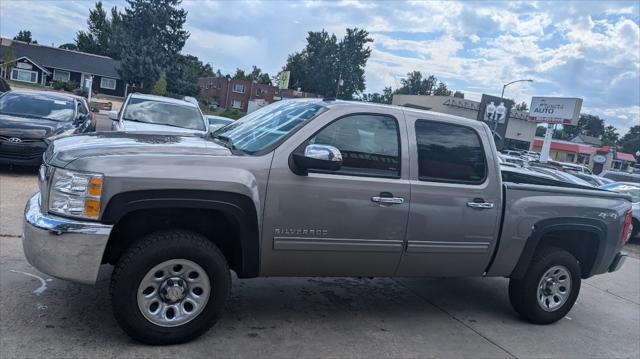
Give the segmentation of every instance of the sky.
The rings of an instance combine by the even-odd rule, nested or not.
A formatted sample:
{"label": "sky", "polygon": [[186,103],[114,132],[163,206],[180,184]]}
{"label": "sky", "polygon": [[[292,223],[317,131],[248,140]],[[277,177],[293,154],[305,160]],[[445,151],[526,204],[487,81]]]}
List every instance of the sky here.
{"label": "sky", "polygon": [[[372,53],[366,67],[366,92],[381,92],[385,86],[398,87],[406,73],[415,70],[434,75],[451,89],[463,91],[468,99],[479,100],[483,93],[499,95],[503,84],[518,79],[534,79],[508,86],[504,96],[529,103],[532,96],[555,96],[578,97],[584,99],[582,112],[600,116],[624,133],[632,126],[640,124],[640,12],[638,1],[555,1],[551,2],[391,1],[208,1],[183,1],[182,5],[188,12],[185,27],[191,34],[182,52],[195,55],[225,72],[234,72],[236,68],[249,69],[254,64],[272,75],[280,71],[288,55],[304,48],[307,31],[327,30],[342,38],[347,27],[363,28],[370,32]],[[34,1],[0,0],[0,35],[13,38],[20,29],[28,29],[39,43],[57,46],[72,41],[77,31],[86,29],[87,14],[95,2],[62,0]],[[102,1],[106,8],[127,6],[125,1]]]}

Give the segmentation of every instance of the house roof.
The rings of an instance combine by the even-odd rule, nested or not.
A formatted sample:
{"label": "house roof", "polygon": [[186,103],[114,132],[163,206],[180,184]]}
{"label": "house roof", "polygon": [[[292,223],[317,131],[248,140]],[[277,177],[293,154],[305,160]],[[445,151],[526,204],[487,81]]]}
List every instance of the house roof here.
{"label": "house roof", "polygon": [[636,160],[634,156],[632,154],[618,151],[617,153],[616,151],[616,159],[626,161],[635,162]]}
{"label": "house roof", "polygon": [[596,146],[600,146],[602,144],[600,139],[596,137],[584,135],[585,134],[579,134],[572,139],[571,142],[588,144]]}
{"label": "house roof", "polygon": [[[587,145],[583,145],[567,141],[556,140],[552,140],[551,149],[561,151],[579,153],[587,153],[591,154],[600,153],[608,153],[611,146],[596,147]],[[615,159],[625,161],[635,162],[636,161],[635,157],[631,154],[623,152],[617,151],[615,153]],[[539,138],[535,138],[533,142],[533,147],[537,147],[541,148],[543,144],[543,139]]]}
{"label": "house roof", "polygon": [[30,44],[23,42],[2,38],[2,44],[0,47],[0,59],[4,54],[6,44],[10,43],[13,52],[16,59],[26,57],[40,66],[58,69],[85,73],[119,79],[120,77],[117,70],[120,65],[120,61],[108,57],[52,47],[38,44]]}

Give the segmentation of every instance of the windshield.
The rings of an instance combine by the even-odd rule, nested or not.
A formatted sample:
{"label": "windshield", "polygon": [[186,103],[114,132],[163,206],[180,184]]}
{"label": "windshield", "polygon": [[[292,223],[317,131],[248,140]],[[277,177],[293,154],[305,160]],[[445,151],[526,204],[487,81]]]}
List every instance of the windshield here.
{"label": "windshield", "polygon": [[616,192],[630,194],[633,202],[640,202],[640,186],[637,186],[629,184],[616,183],[612,183],[601,186],[601,188]]}
{"label": "windshield", "polygon": [[126,106],[123,119],[129,121],[171,126],[203,131],[205,130],[205,126],[203,118],[200,112],[196,107],[152,100],[151,99],[131,98]]}
{"label": "windshield", "polygon": [[307,122],[319,114],[324,107],[317,103],[297,101],[288,101],[284,100],[264,107],[220,129],[213,133],[213,137],[224,138],[226,142],[232,143],[234,148],[249,153],[256,153],[266,148],[284,138],[290,133],[293,133]]}
{"label": "windshield", "polygon": [[0,96],[0,114],[29,118],[40,118],[57,121],[71,121],[74,117],[74,102],[71,98],[55,97],[46,94],[32,93],[15,93],[9,92]]}

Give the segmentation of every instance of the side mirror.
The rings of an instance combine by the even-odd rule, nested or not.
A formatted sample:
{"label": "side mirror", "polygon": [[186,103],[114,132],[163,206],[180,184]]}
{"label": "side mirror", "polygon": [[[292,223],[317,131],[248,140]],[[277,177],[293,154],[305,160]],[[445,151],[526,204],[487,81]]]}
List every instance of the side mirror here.
{"label": "side mirror", "polygon": [[119,112],[111,110],[113,111],[108,111],[107,115],[109,119],[110,119],[114,121],[118,121],[118,113]]}
{"label": "side mirror", "polygon": [[86,121],[87,117],[87,115],[85,114],[78,114],[75,119],[74,124],[76,125],[81,124]]}
{"label": "side mirror", "polygon": [[334,171],[339,169],[342,165],[342,155],[336,147],[328,145],[317,145],[314,144],[306,146],[304,153],[293,153],[292,158],[295,166],[294,173],[301,175],[308,175],[308,170],[312,169]]}

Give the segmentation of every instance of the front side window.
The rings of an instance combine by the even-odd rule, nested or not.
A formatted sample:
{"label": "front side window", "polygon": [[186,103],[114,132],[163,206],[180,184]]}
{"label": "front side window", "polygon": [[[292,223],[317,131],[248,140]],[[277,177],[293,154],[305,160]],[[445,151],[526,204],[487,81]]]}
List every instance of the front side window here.
{"label": "front side window", "polygon": [[241,109],[242,107],[242,101],[240,100],[233,100],[232,103],[232,107],[237,109]]}
{"label": "front side window", "polygon": [[106,89],[115,90],[116,88],[116,80],[114,79],[102,77],[101,80],[100,87]]}
{"label": "front side window", "polygon": [[62,121],[68,121],[73,119],[75,114],[74,101],[70,98],[58,97],[60,96],[53,97],[46,94],[32,93],[7,92],[0,96],[0,114],[11,116],[18,118],[24,118],[26,122],[34,118],[41,118],[49,120]]}
{"label": "front side window", "polygon": [[171,126],[203,131],[205,130],[204,120],[199,110],[194,106],[189,106],[147,99],[137,98],[131,98],[125,107],[124,116],[124,120],[130,121]]}
{"label": "front side window", "polygon": [[479,137],[475,130],[468,127],[457,125],[424,120],[417,120],[415,126],[418,155],[418,163],[419,179],[426,181],[478,184],[483,182],[486,177],[487,168],[485,154]]}
{"label": "front side window", "polygon": [[331,172],[338,174],[398,178],[400,174],[400,148],[398,126],[397,121],[392,117],[381,115],[362,114],[348,116],[337,120],[321,130],[309,140],[309,144],[320,144],[333,146],[340,150],[343,160],[343,165],[339,170]]}

